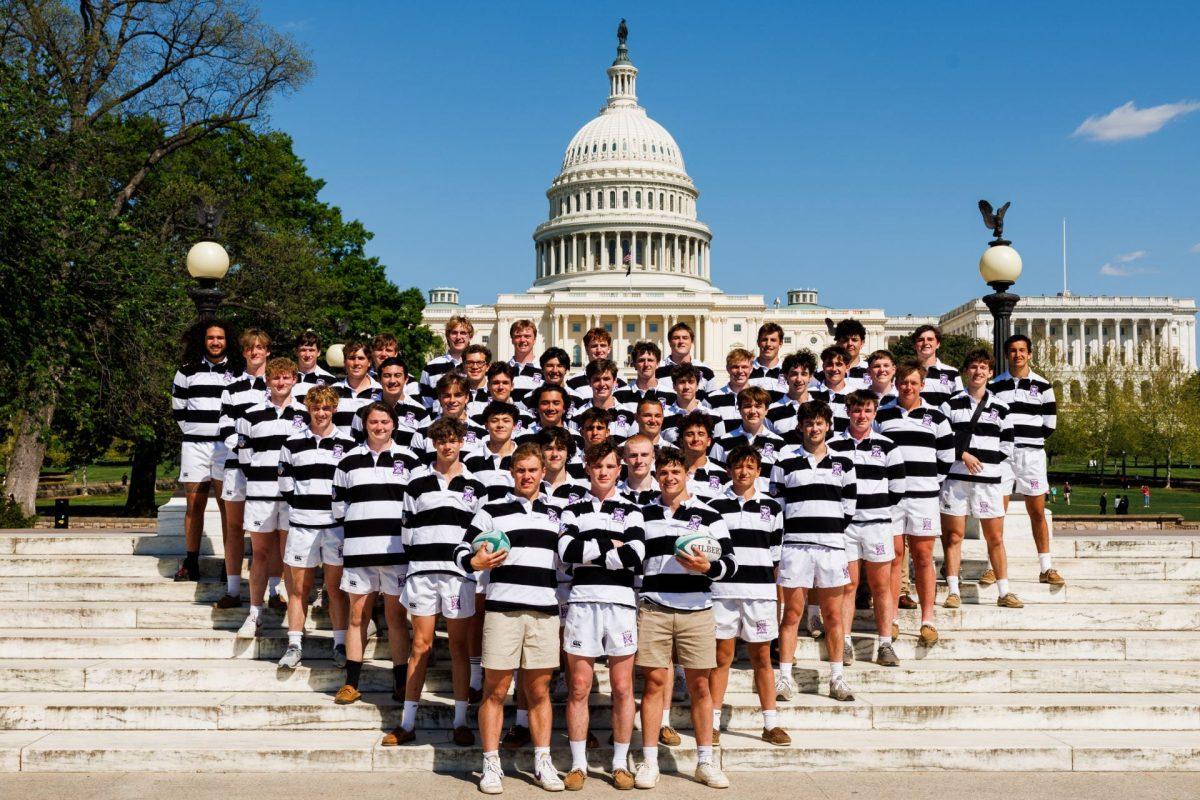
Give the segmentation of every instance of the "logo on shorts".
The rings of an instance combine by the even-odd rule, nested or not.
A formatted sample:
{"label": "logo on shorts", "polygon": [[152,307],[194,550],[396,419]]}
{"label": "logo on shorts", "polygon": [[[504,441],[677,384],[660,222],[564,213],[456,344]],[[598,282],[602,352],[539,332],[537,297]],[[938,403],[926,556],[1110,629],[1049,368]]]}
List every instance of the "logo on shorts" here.
{"label": "logo on shorts", "polygon": [[836,462],[832,464],[832,474],[835,476],[839,476],[843,475],[844,471],[842,464]]}
{"label": "logo on shorts", "polygon": [[1037,490],[1039,487],[1039,479],[1032,479],[1029,481],[1032,489]]}
{"label": "logo on shorts", "polygon": [[407,471],[405,464],[400,461],[398,461],[393,464],[392,474],[396,476],[404,475]]}
{"label": "logo on shorts", "polygon": [[873,458],[879,459],[883,457],[882,450],[880,446],[876,445],[872,445],[870,455]]}
{"label": "logo on shorts", "polygon": [[693,531],[699,530],[701,526],[702,520],[699,515],[692,515],[687,524],[687,529]]}
{"label": "logo on shorts", "polygon": [[335,444],[332,449],[332,454],[334,458],[341,458],[344,454],[344,446],[340,444]]}
{"label": "logo on shorts", "polygon": [[765,620],[756,620],[755,625],[756,635],[767,635],[769,632],[769,623]]}
{"label": "logo on shorts", "polygon": [[848,565],[842,565],[842,574],[845,579],[849,579],[849,572]]}
{"label": "logo on shorts", "polygon": [[873,555],[881,556],[885,554],[885,546],[881,543],[874,543],[873,548]]}
{"label": "logo on shorts", "polygon": [[582,644],[580,640],[572,640],[571,645],[576,648],[580,648]]}
{"label": "logo on shorts", "polygon": [[615,508],[612,513],[612,517],[613,521],[619,523],[624,521],[626,516],[625,509],[621,508]]}
{"label": "logo on shorts", "polygon": [[708,480],[708,484],[709,488],[714,489],[720,488],[720,477],[717,475],[711,475]]}
{"label": "logo on shorts", "polygon": [[623,646],[634,646],[634,634],[630,631],[622,631],[622,640]]}
{"label": "logo on shorts", "polygon": [[922,531],[932,531],[932,518],[922,518]]}
{"label": "logo on shorts", "polygon": [[360,584],[357,579],[353,577],[347,577],[347,583],[352,587],[356,587]]}
{"label": "logo on shorts", "polygon": [[990,513],[990,504],[986,501],[980,501],[979,506],[980,504],[980,513]]}
{"label": "logo on shorts", "polygon": [[760,518],[763,521],[770,521],[772,518],[772,511],[770,507],[764,505],[759,508]]}
{"label": "logo on shorts", "polygon": [[453,597],[449,599],[449,611],[459,611],[461,606],[461,601],[459,597]]}
{"label": "logo on shorts", "polygon": [[470,486],[465,486],[462,493],[464,502],[470,503],[475,501],[476,497],[474,488]]}

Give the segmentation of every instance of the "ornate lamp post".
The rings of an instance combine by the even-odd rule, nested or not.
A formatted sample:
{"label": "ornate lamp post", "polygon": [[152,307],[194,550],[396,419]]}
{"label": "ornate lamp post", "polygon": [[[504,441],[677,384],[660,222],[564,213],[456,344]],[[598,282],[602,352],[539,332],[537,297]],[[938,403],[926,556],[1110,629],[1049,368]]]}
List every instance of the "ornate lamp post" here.
{"label": "ornate lamp post", "polygon": [[1003,222],[1005,214],[1011,204],[1007,203],[994,212],[989,202],[980,199],[979,207],[986,226],[993,231],[995,238],[990,242],[979,263],[979,270],[984,280],[994,291],[982,298],[992,314],[993,322],[993,352],[999,372],[1004,357],[1003,350],[1004,343],[1011,333],[1011,315],[1021,297],[1007,290],[1016,282],[1022,271],[1022,261],[1016,250],[1011,247],[1011,242],[1003,238]]}
{"label": "ornate lamp post", "polygon": [[209,205],[197,205],[197,219],[204,229],[203,238],[190,248],[186,260],[188,272],[196,281],[197,285],[189,289],[189,295],[195,304],[201,320],[214,318],[225,294],[216,285],[228,272],[230,261],[227,252],[212,236],[221,215],[221,207]]}

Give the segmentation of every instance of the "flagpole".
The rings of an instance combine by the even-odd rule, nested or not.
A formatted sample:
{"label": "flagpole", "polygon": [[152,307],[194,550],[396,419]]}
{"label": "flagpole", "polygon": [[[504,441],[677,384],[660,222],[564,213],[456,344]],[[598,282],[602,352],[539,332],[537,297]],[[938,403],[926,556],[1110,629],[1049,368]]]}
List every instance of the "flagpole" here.
{"label": "flagpole", "polygon": [[1062,218],[1062,251],[1063,273],[1063,296],[1069,296],[1068,275],[1067,244],[1067,222],[1065,217]]}

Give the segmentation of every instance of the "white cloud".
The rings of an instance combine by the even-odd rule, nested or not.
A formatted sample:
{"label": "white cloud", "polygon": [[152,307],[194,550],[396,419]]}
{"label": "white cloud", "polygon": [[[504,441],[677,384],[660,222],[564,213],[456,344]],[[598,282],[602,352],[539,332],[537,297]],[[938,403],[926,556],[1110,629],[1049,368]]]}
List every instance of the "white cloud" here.
{"label": "white cloud", "polygon": [[1200,101],[1184,101],[1139,109],[1130,101],[1101,116],[1092,116],[1085,119],[1073,133],[1072,137],[1084,137],[1093,141],[1113,142],[1145,137],[1158,131],[1169,122],[1184,115],[1200,110]]}
{"label": "white cloud", "polygon": [[[1124,278],[1139,275],[1156,273],[1158,270],[1151,268],[1144,267],[1140,268],[1132,268],[1118,265],[1111,262],[1107,262],[1099,268],[1099,274],[1103,276]],[[1120,263],[1128,263],[1121,257],[1117,257],[1115,260]]]}
{"label": "white cloud", "polygon": [[1147,255],[1147,251],[1143,250],[1139,250],[1128,253],[1119,255],[1115,257],[1116,262],[1127,263],[1139,260],[1143,258]]}

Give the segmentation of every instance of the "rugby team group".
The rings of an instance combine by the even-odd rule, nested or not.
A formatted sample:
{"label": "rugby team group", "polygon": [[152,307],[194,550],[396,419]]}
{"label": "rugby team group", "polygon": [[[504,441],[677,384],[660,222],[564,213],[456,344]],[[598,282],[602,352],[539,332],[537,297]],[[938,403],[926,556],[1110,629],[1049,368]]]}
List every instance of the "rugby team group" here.
{"label": "rugby team group", "polygon": [[[978,519],[991,565],[978,582],[997,585],[999,606],[1018,610],[1023,604],[1010,589],[1004,542],[1005,511],[1014,489],[1029,509],[1042,583],[1064,584],[1050,558],[1044,499],[1048,487],[1044,444],[1057,422],[1053,388],[1031,369],[1032,342],[1020,334],[1005,342],[1006,371],[998,375],[990,350],[971,350],[955,368],[939,361],[940,330],[924,325],[911,335],[917,358],[898,363],[887,349],[862,354],[867,331],[853,318],[837,323],[831,347],[783,355],[784,331],[770,322],[757,331],[757,354],[738,347],[727,354],[724,381],[692,355],[694,332],[683,322],[668,330],[666,358],[655,342],[638,342],[628,356],[636,377],[623,381],[607,329],[593,328],[583,337],[588,363],[578,374],[561,347],[536,354],[537,328],[530,320],[511,325],[512,359],[494,361],[466,318],[456,316],[445,325],[446,350],[412,380],[391,334],[344,345],[341,378],[319,367],[320,341],[311,331],[299,335],[291,357],[275,357],[268,334],[207,319],[194,326],[172,390],[173,413],[182,430],[181,479],[187,493],[186,556],[175,580],[198,580],[204,512],[210,489],[222,509],[226,591],[216,608],[241,608],[244,535],[250,533],[249,612],[237,635],[250,640],[263,631],[264,604],[286,615],[289,643],[278,667],[299,667],[310,595],[333,621],[333,663],[346,671],[336,704],[356,703],[370,628],[380,594],[401,721],[381,742],[396,747],[417,742],[417,713],[441,616],[450,660],[454,702],[453,743],[475,744],[467,709],[475,705],[483,755],[479,790],[494,794],[504,790],[499,750],[534,746],[534,778],[544,790],[581,789],[588,775],[589,705],[598,661],[605,665],[611,697],[611,780],[618,789],[653,788],[659,779],[658,748],[681,743],[670,723],[670,704],[690,698],[700,783],[719,789],[730,784],[713,755],[737,640],[744,641],[762,711],[764,741],[787,747],[775,704],[797,693],[793,670],[801,628],[824,644],[832,699],[853,701],[845,670],[856,659],[850,633],[857,606],[873,608],[876,664],[896,667],[897,608],[920,608],[919,647],[937,647],[935,541],[942,541],[945,608],[960,608],[961,546],[968,516]],[[562,777],[551,761],[552,698],[565,702],[571,769]],[[641,672],[642,759],[635,764],[629,752],[636,711],[634,667]],[[504,705],[515,680],[516,723],[503,731]]]}

